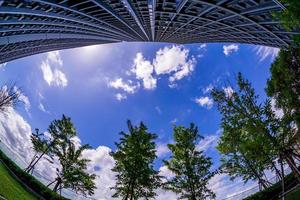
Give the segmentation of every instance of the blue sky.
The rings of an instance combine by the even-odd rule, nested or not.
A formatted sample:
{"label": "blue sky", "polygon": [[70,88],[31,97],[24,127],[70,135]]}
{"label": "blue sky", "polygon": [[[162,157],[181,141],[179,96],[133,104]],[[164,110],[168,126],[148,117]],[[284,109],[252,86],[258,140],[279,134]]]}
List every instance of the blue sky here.
{"label": "blue sky", "polygon": [[[174,124],[187,126],[192,122],[198,126],[200,133],[207,138],[198,146],[214,159],[214,168],[219,167],[219,154],[214,148],[218,137],[221,133],[219,125],[220,121],[220,116],[209,94],[212,87],[225,88],[230,92],[230,85],[234,88],[234,75],[240,72],[251,81],[258,94],[264,99],[266,81],[269,76],[269,66],[279,50],[272,48],[238,44],[203,44],[179,45],[156,43],[118,43],[71,49],[36,55],[16,60],[0,65],[0,81],[1,85],[14,83],[22,89],[24,105],[18,106],[13,113],[23,119],[22,124],[26,123],[28,127],[27,132],[36,128],[45,131],[52,120],[60,118],[64,114],[71,117],[78,131],[81,143],[88,143],[96,149],[100,146],[109,149],[115,150],[114,142],[118,141],[120,131],[126,130],[126,120],[130,119],[135,124],[143,121],[151,131],[159,135],[157,140],[159,156],[156,165],[157,169],[163,169],[160,160],[168,157],[169,153],[165,145],[172,140],[172,128]],[[218,193],[219,196],[232,194],[240,190],[235,188],[230,191],[228,187]],[[14,145],[4,133],[1,137],[9,145]],[[98,194],[97,199],[105,198],[105,195]],[[3,128],[8,121],[2,120]],[[17,119],[12,116],[11,120]],[[229,184],[224,182],[223,186]]]}

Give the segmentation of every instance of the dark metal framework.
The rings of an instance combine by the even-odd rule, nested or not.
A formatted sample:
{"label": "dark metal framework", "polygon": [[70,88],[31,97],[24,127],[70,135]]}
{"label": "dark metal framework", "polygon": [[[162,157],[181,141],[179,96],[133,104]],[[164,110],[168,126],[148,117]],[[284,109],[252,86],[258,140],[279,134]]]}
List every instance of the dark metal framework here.
{"label": "dark metal framework", "polygon": [[272,17],[272,13],[285,8],[278,0],[0,0],[0,63],[26,56],[49,51],[98,44],[126,41],[148,41],[178,43],[192,43],[225,42],[245,43],[278,47],[288,46],[291,42],[292,35],[299,33],[284,30],[277,20]]}

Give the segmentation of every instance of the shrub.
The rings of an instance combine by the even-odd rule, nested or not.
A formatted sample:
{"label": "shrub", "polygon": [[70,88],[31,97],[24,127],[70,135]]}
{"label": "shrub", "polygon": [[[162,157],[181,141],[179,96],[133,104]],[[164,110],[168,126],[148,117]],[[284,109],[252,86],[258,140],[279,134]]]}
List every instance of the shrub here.
{"label": "shrub", "polygon": [[52,190],[48,188],[39,181],[36,178],[29,174],[25,172],[18,166],[0,150],[0,159],[23,183],[21,184],[26,188],[23,184],[24,183],[29,188],[39,195],[48,200],[54,200],[58,199],[63,200],[68,200],[68,199],[64,197],[60,197],[57,193],[53,192]]}
{"label": "shrub", "polygon": [[[280,181],[278,182],[266,189],[256,193],[244,199],[245,200],[277,200],[279,196],[282,192],[282,182]],[[297,185],[297,181],[294,175],[292,174],[288,174],[290,175],[285,176],[284,181],[285,179],[285,191],[286,191]]]}

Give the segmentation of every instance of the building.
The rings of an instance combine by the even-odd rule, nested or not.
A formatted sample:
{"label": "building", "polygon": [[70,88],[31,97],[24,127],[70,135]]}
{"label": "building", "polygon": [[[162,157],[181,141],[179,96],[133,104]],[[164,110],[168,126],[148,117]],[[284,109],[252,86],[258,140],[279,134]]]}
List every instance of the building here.
{"label": "building", "polygon": [[55,50],[98,44],[128,41],[144,41],[178,43],[195,43],[226,42],[245,43],[263,45],[275,47],[284,47],[290,45],[292,36],[296,32],[288,32],[281,27],[278,20],[272,17],[272,13],[284,9],[284,5],[280,4],[278,0],[0,0],[0,63],[30,55]]}

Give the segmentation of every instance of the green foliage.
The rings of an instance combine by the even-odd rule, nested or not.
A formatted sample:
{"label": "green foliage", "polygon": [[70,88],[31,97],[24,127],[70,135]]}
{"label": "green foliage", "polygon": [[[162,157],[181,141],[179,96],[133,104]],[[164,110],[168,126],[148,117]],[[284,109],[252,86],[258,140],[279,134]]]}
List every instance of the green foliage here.
{"label": "green foliage", "polygon": [[197,151],[196,145],[202,137],[199,135],[197,127],[192,123],[188,129],[182,126],[174,127],[173,135],[175,143],[173,144],[169,144],[168,147],[171,150],[172,154],[171,158],[167,161],[164,161],[164,163],[168,168],[171,171],[176,175],[165,183],[165,187],[167,190],[171,190],[179,194],[181,199],[197,200],[200,199],[211,199],[215,198],[215,194],[210,190],[206,187],[209,180],[215,173],[210,171],[212,164],[211,158],[205,156],[202,151]]}
{"label": "green foliage", "polygon": [[40,133],[39,134],[39,129],[34,130],[37,132],[33,133],[32,133],[31,137],[31,141],[33,145],[34,151],[38,153],[41,153],[47,150],[47,145],[48,147],[47,140],[44,138],[43,137],[44,135]]}
{"label": "green foliage", "polygon": [[33,145],[33,149],[35,152],[35,154],[32,159],[28,166],[24,171],[28,173],[33,172],[35,166],[41,158],[45,155],[51,156],[50,157],[50,158],[52,157],[51,152],[51,148],[49,148],[50,145],[48,141],[44,138],[44,134],[40,133],[39,134],[39,129],[36,129],[34,134],[33,132],[31,136],[31,141]]}
{"label": "green foliage", "polygon": [[[71,121],[71,118],[67,117],[63,115],[61,120],[55,120],[51,122],[48,129],[48,133],[50,134],[50,137],[45,137],[44,134],[39,133],[39,129],[36,129],[36,133],[33,133],[31,138],[36,154],[33,158],[29,165],[24,171],[29,172],[33,170],[35,166],[43,156],[47,155],[48,156],[53,157],[53,152],[56,147],[60,145],[67,144],[70,140],[72,138],[77,134],[73,124]],[[39,156],[36,155],[39,154]]]}
{"label": "green foliage", "polygon": [[300,75],[300,48],[294,48],[285,49],[287,50],[282,49],[276,59],[272,64],[270,70],[272,76],[268,79],[266,91],[269,96],[275,99],[276,105],[279,108],[283,110],[285,119],[291,122],[295,122],[299,128],[300,126],[300,83],[299,79]]}
{"label": "green foliage", "polygon": [[283,10],[280,15],[280,18],[287,29],[292,30],[300,27],[300,2],[297,0],[282,0],[280,1],[286,5],[286,9]]}
{"label": "green foliage", "polygon": [[[223,171],[229,174],[231,178],[242,177],[245,182],[249,180],[258,180],[263,187],[267,188],[267,183],[263,178],[265,169],[272,166],[275,156],[272,150],[273,146],[270,140],[271,137],[266,124],[269,112],[269,106],[270,102],[268,101],[263,104],[258,104],[258,97],[251,85],[248,81],[243,79],[242,75],[239,73],[237,77],[238,90],[233,92],[231,95],[226,94],[224,90],[220,89],[214,89],[212,92],[213,99],[217,104],[219,110],[222,115],[221,126],[223,130],[223,134],[220,138],[217,148],[222,155],[222,167]],[[260,148],[260,152],[256,150]]]}
{"label": "green foliage", "polygon": [[116,151],[111,153],[111,156],[115,159],[116,163],[112,171],[117,173],[116,177],[117,179],[116,185],[112,188],[116,191],[113,197],[115,198],[120,197],[125,200],[129,199],[134,200],[142,198],[148,199],[156,197],[155,189],[159,187],[160,183],[160,176],[159,178],[158,173],[154,168],[153,163],[156,157],[155,142],[153,140],[157,138],[156,134],[149,133],[146,126],[142,123],[138,126],[134,127],[129,120],[128,125],[129,133],[122,132],[120,133],[121,137],[119,143],[116,143],[117,149]]}
{"label": "green foliage", "polygon": [[228,95],[222,90],[213,90],[212,95],[222,115],[222,127],[224,131],[221,137],[217,148],[222,155],[222,163],[223,170],[229,174],[233,178],[238,177],[242,177],[246,183],[249,179],[258,180],[261,185],[266,188],[268,184],[266,180],[263,179],[264,175],[264,170],[269,169],[275,170],[278,176],[280,176],[279,170],[276,167],[274,162],[276,159],[281,160],[287,163],[299,178],[299,172],[295,167],[294,159],[297,154],[294,148],[295,143],[294,134],[295,127],[284,119],[280,119],[276,117],[271,105],[271,101],[267,100],[263,103],[258,102],[258,97],[255,92],[250,83],[239,73],[237,78],[238,88],[232,95]]}
{"label": "green foliage", "polygon": [[53,192],[48,188],[45,186],[34,177],[25,172],[12,161],[1,151],[0,152],[0,158],[16,176],[30,188],[35,192],[44,198],[48,200],[55,200],[53,199],[68,200],[65,198],[60,196],[54,192]]}
{"label": "green foliage", "polygon": [[82,152],[91,147],[88,145],[82,145],[77,149],[71,140],[66,143],[62,143],[54,148],[54,153],[58,158],[62,167],[62,169],[58,171],[56,180],[56,184],[54,188],[54,192],[61,188],[70,188],[75,191],[81,193],[86,196],[87,195],[93,195],[96,188],[94,181],[96,177],[95,174],[89,174],[85,171],[87,167],[87,164],[90,160],[82,158]]}
{"label": "green foliage", "polygon": [[57,156],[59,160],[62,167],[62,170],[57,169],[57,178],[51,183],[49,185],[56,183],[53,190],[55,192],[64,188],[70,188],[77,192],[81,193],[84,195],[90,195],[94,194],[95,184],[94,182],[95,176],[94,174],[91,175],[86,172],[87,164],[89,160],[81,157],[83,151],[91,147],[88,145],[83,145],[78,148],[76,148],[72,140],[77,134],[71,119],[63,115],[62,120],[54,120],[50,125],[48,131],[51,136],[50,143],[48,147],[49,151],[55,156]]}
{"label": "green foliage", "polygon": [[[287,8],[280,12],[275,14],[275,16],[279,18],[284,27],[288,30],[294,30],[299,31],[300,29],[300,1],[298,0],[280,0],[286,7]],[[295,40],[299,46],[300,39],[299,35],[296,35]]]}

